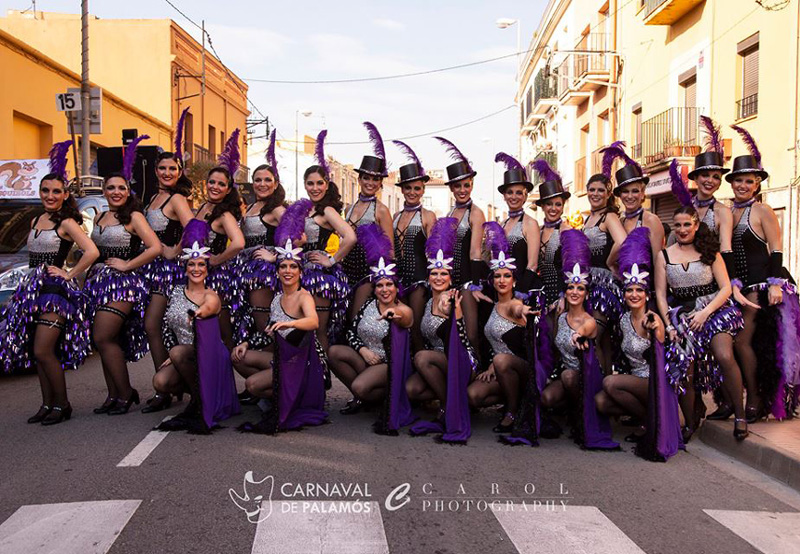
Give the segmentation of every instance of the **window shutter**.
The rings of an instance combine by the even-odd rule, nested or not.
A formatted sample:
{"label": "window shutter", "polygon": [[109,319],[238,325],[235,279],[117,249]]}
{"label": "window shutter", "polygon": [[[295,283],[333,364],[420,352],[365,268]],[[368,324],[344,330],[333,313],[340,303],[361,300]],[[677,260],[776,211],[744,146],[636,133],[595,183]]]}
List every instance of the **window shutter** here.
{"label": "window shutter", "polygon": [[757,44],[754,48],[743,54],[742,67],[743,65],[743,99],[752,96],[758,93],[758,78],[759,56],[759,50]]}

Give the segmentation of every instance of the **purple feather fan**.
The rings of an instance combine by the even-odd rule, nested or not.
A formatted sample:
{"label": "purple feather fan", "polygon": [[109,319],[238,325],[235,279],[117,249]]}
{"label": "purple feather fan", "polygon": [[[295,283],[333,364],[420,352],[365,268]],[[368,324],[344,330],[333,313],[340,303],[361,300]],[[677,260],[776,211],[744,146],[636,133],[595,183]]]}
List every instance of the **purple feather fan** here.
{"label": "purple feather fan", "polygon": [[513,169],[519,169],[524,171],[524,168],[520,162],[515,158],[508,154],[504,152],[497,153],[494,161],[497,163],[502,162],[505,166],[507,172]]}
{"label": "purple feather fan", "polygon": [[704,143],[706,151],[713,151],[724,157],[724,149],[721,137],[721,128],[709,117],[701,114],[700,120],[706,132]]}
{"label": "purple feather fan", "polygon": [[673,194],[682,206],[686,207],[692,205],[692,196],[688,188],[687,183],[683,180],[677,159],[673,159],[669,167],[669,174],[671,182],[671,189]]}
{"label": "purple feather fan", "polygon": [[626,272],[630,273],[633,264],[637,264],[640,270],[645,270],[651,273],[650,279],[652,279],[651,245],[650,240],[650,232],[649,228],[643,226],[634,229],[626,238],[620,248],[618,261],[620,274]]}
{"label": "purple feather fan", "polygon": [[48,165],[49,173],[56,174],[66,181],[67,179],[67,154],[72,144],[72,140],[66,140],[66,141],[55,143],[49,151],[49,161]]}
{"label": "purple feather fan", "polygon": [[181,241],[181,248],[191,248],[195,241],[202,247],[206,245],[209,233],[211,229],[209,224],[203,220],[193,219],[185,226]]}
{"label": "purple feather fan", "polygon": [[582,272],[588,272],[591,266],[591,252],[589,246],[589,238],[582,232],[576,229],[571,229],[562,232],[560,236],[562,261],[562,272],[572,271],[575,264],[579,264]]}
{"label": "purple feather fan", "polygon": [[237,128],[231,134],[225,145],[224,149],[218,158],[218,162],[219,166],[226,168],[230,174],[233,181],[240,164],[240,154],[238,141],[241,129]]}
{"label": "purple feather fan", "polygon": [[419,159],[413,149],[405,143],[401,141],[397,140],[391,141],[409,158],[418,166],[421,175],[424,175],[425,173],[424,169]]}
{"label": "purple feather fan", "polygon": [[392,258],[392,243],[379,224],[373,223],[357,227],[357,234],[358,242],[364,247],[365,251],[367,264],[370,266],[377,266],[380,258],[384,259],[385,263],[389,263]]}
{"label": "purple feather fan", "polygon": [[184,162],[183,155],[183,141],[186,117],[189,112],[190,108],[186,107],[181,114],[176,129],[174,152],[175,158],[181,160],[179,161]]}
{"label": "purple feather fan", "polygon": [[274,127],[270,135],[270,141],[266,153],[266,159],[268,164],[271,168],[276,182],[280,184],[280,178],[278,172],[278,168],[276,156],[275,152],[276,144],[276,130]]}
{"label": "purple feather fan", "polygon": [[304,198],[296,201],[287,207],[275,232],[275,246],[284,247],[288,238],[294,242],[301,238],[305,228],[305,220],[313,207],[313,202],[309,199]]}
{"label": "purple feather fan", "polygon": [[457,231],[458,219],[451,217],[444,217],[436,220],[425,245],[425,251],[428,259],[435,259],[439,250],[442,250],[444,258],[452,258],[457,235]]}
{"label": "purple feather fan", "polygon": [[505,232],[500,224],[494,221],[490,221],[483,224],[484,234],[484,249],[494,257],[498,256],[499,252],[509,253],[509,244]]}
{"label": "purple feather fan", "polygon": [[376,126],[368,121],[366,121],[362,124],[367,128],[369,139],[372,144],[373,150],[376,157],[386,160],[386,155],[383,140]]}
{"label": "purple feather fan", "polygon": [[134,139],[126,146],[123,157],[123,161],[122,174],[126,181],[130,182],[133,175],[133,170],[136,159],[136,151],[140,142],[150,138],[148,135],[140,135]]}
{"label": "purple feather fan", "polygon": [[465,163],[469,168],[471,172],[472,170],[471,165],[469,161],[463,153],[449,140],[438,136],[432,138],[434,138],[445,146],[446,150],[452,159]]}
{"label": "purple feather fan", "polygon": [[325,173],[325,177],[330,177],[330,169],[327,162],[324,149],[324,144],[328,131],[325,129],[321,130],[316,139],[315,150],[315,156],[317,164],[322,167]]}
{"label": "purple feather fan", "polygon": [[642,172],[641,167],[637,162],[628,156],[624,149],[625,145],[625,141],[617,141],[599,151],[603,153],[602,172],[606,177],[610,179],[614,162],[619,158],[623,160],[626,165],[632,165],[638,168]]}
{"label": "purple feather fan", "polygon": [[542,182],[555,181],[561,182],[562,181],[561,177],[549,164],[545,159],[540,158],[533,161],[532,166],[539,176]]}
{"label": "purple feather fan", "polygon": [[736,125],[732,125],[731,128],[740,134],[748,149],[755,159],[758,164],[760,169],[762,166],[762,162],[761,164],[762,157],[761,153],[755,141],[749,132],[745,129],[741,127]]}

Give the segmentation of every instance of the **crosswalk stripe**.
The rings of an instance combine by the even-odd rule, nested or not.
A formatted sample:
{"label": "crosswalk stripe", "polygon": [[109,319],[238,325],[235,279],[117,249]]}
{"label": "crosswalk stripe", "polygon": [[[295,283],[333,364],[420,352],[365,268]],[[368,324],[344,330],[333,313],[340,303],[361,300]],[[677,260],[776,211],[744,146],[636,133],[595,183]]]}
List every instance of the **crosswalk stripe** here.
{"label": "crosswalk stripe", "polygon": [[320,501],[290,501],[272,500],[272,514],[258,525],[251,554],[294,553],[299,554],[388,554],[389,550],[378,502]]}
{"label": "crosswalk stripe", "polygon": [[787,513],[775,512],[714,510],[704,510],[705,513],[765,554],[796,554],[800,548],[800,513],[796,512]]}
{"label": "crosswalk stripe", "polygon": [[22,506],[0,525],[0,552],[11,554],[42,554],[56,552],[60,554],[103,554],[107,552],[140,504],[142,500],[111,500]]}
{"label": "crosswalk stripe", "polygon": [[598,509],[592,506],[556,506],[549,511],[545,505],[529,505],[518,504],[493,511],[495,516],[517,549],[520,554],[529,554],[545,552],[592,554],[644,554],[644,552]]}
{"label": "crosswalk stripe", "polygon": [[[144,461],[166,437],[169,432],[163,431],[154,431],[149,432],[142,441],[139,442],[117,465],[117,467],[139,467]],[[166,416],[162,422],[170,419],[174,416]]]}

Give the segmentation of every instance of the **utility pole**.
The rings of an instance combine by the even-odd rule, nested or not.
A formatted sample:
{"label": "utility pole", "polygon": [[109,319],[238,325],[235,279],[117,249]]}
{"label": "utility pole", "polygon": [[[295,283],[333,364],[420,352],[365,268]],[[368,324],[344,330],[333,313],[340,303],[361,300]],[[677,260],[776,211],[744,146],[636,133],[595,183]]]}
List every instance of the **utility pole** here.
{"label": "utility pole", "polygon": [[[89,35],[88,31],[89,19],[89,11],[88,0],[82,0],[81,33],[82,60],[81,65],[82,69],[81,80],[81,105],[82,109],[81,116],[81,152],[82,156],[81,169],[82,175],[89,175],[91,143],[90,135],[91,101],[89,77]],[[79,176],[77,186],[79,195],[82,190],[82,181]]]}
{"label": "utility pole", "polygon": [[205,149],[211,146],[206,142],[208,133],[207,134],[205,123],[205,101],[206,79],[206,56],[205,41],[206,37],[204,19],[201,22],[202,47],[201,60],[202,77],[201,86],[201,95],[200,99],[201,103],[201,143]]}

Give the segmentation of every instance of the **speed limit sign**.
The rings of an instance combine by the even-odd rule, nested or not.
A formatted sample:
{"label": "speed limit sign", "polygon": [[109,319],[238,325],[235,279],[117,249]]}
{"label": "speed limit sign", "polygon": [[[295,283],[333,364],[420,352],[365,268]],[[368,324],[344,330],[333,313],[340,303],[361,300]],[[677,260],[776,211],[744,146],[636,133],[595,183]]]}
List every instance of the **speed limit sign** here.
{"label": "speed limit sign", "polygon": [[57,110],[61,112],[68,111],[81,111],[81,102],[80,93],[70,92],[60,93],[56,94],[56,102]]}

